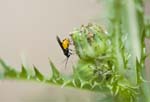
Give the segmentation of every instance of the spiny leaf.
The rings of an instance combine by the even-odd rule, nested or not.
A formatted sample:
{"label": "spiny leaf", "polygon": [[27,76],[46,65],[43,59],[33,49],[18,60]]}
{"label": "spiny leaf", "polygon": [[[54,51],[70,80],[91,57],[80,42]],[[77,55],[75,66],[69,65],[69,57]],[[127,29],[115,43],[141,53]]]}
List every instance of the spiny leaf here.
{"label": "spiny leaf", "polygon": [[52,75],[51,79],[56,79],[60,77],[60,73],[59,72],[51,60],[49,60],[52,71]]}
{"label": "spiny leaf", "polygon": [[44,79],[44,77],[34,65],[35,78],[37,78],[41,81],[45,80]]}
{"label": "spiny leaf", "polygon": [[64,82],[64,78],[63,77],[57,69],[51,60],[49,59],[50,64],[52,71],[52,76],[50,80],[52,82],[56,84],[58,84],[62,85]]}
{"label": "spiny leaf", "polygon": [[5,69],[3,70],[9,70],[10,68],[11,67],[7,66],[5,62],[0,58],[0,62],[1,66]]}
{"label": "spiny leaf", "polygon": [[12,68],[7,65],[6,64],[0,57],[0,63],[4,71],[4,73],[3,73],[5,77],[10,77],[14,78],[18,76],[18,75],[17,71],[13,68]]}
{"label": "spiny leaf", "polygon": [[28,74],[26,69],[25,68],[23,64],[22,67],[20,74],[19,72],[19,77],[23,78],[27,78]]}

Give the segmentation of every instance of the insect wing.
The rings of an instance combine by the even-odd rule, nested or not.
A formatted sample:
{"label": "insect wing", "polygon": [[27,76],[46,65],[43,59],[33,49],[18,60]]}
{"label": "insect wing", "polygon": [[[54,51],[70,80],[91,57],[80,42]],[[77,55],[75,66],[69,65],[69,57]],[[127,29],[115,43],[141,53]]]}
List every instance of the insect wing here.
{"label": "insect wing", "polygon": [[59,37],[58,36],[56,37],[59,44],[63,51],[64,53],[65,50],[62,45],[62,43]]}

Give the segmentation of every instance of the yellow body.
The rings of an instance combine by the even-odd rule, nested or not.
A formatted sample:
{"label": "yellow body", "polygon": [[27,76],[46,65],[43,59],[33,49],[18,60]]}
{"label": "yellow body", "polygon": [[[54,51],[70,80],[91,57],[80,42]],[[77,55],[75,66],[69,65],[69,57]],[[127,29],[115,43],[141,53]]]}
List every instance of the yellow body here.
{"label": "yellow body", "polygon": [[68,48],[70,44],[70,40],[67,38],[66,38],[62,41],[62,45],[64,49],[67,49]]}

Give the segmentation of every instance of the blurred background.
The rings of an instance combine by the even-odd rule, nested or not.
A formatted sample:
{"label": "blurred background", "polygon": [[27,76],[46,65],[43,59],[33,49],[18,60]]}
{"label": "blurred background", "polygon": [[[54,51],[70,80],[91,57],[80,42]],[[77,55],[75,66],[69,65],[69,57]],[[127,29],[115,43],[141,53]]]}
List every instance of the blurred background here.
{"label": "blurred background", "polygon": [[[76,55],[71,56],[66,69],[64,68],[65,61],[64,63],[65,58],[56,40],[56,34],[62,39],[69,36],[69,32],[73,31],[73,28],[78,27],[83,24],[87,24],[89,22],[99,22],[102,26],[105,25],[104,8],[102,2],[98,2],[97,0],[0,0],[0,57],[6,61],[10,65],[14,67],[19,71],[22,63],[31,68],[33,64],[38,67],[39,70],[44,74],[48,76],[50,71],[48,59],[49,58],[54,62],[59,70],[64,73],[68,73],[72,71],[71,67],[75,61]],[[66,90],[55,87],[50,87],[47,85],[43,85],[31,82],[26,82],[7,81],[2,80],[0,83],[0,101],[3,102],[34,102],[32,101],[39,102],[67,102],[71,100],[71,102],[77,102],[77,99],[83,102],[90,102],[95,95],[89,92],[77,90],[67,88]],[[145,11],[148,16],[150,11],[149,1],[147,1]],[[148,48],[150,44],[150,41],[146,40],[147,46]],[[147,61],[146,65],[150,67],[150,65]],[[72,95],[75,98],[71,98]]]}

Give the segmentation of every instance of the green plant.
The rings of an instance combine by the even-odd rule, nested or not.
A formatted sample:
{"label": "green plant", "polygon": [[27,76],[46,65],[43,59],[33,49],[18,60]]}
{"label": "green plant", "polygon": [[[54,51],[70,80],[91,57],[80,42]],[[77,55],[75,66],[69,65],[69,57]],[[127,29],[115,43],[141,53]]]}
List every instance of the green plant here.
{"label": "green plant", "polygon": [[119,102],[141,102],[141,100],[144,102],[150,102],[149,93],[150,95],[149,83],[143,79],[145,79],[145,64],[144,66],[146,56],[144,39],[150,35],[150,24],[149,19],[145,19],[143,8],[143,0],[107,0],[105,2],[108,8],[107,10],[108,14],[108,23],[109,21],[108,31],[106,31],[101,27],[99,25],[90,23],[87,25],[83,25],[79,28],[75,29],[71,34],[72,39],[75,47],[76,53],[78,55],[79,59],[75,66],[72,66],[74,70],[72,76],[66,76],[61,74],[54,65],[50,59],[50,64],[52,71],[52,77],[48,78],[41,74],[34,65],[34,71],[29,70],[22,65],[22,69],[21,72],[17,71],[9,66],[5,64],[5,62],[0,58],[1,69],[0,78],[8,78],[30,80],[37,80],[41,82],[53,84],[57,85],[61,85],[63,87],[67,86],[99,92],[105,95],[106,97],[100,98],[100,102],[104,101]]}

